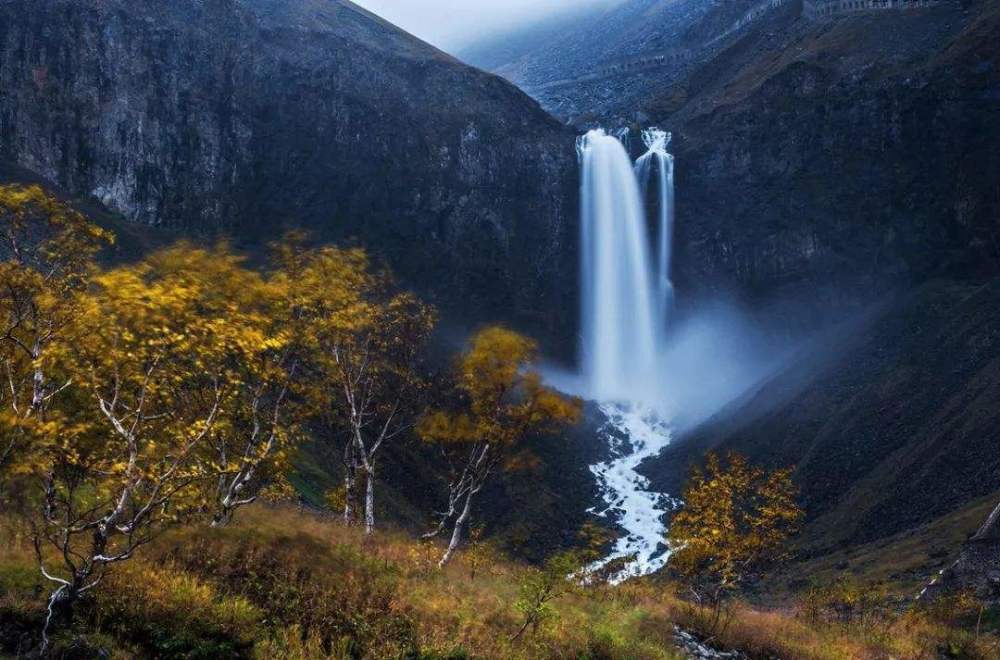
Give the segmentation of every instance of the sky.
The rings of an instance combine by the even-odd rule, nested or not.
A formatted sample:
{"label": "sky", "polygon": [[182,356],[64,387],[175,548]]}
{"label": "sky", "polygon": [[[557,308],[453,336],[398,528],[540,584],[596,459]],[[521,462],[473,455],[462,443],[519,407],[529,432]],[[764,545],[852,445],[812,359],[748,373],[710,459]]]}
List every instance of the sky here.
{"label": "sky", "polygon": [[485,36],[496,35],[571,8],[585,7],[589,5],[612,4],[618,0],[353,0],[354,2],[439,48],[454,53],[476,40]]}

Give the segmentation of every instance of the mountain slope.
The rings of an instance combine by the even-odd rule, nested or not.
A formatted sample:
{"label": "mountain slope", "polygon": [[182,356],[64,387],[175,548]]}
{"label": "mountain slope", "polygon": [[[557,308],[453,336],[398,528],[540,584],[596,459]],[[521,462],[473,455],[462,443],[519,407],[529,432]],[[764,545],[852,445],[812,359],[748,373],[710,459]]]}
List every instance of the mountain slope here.
{"label": "mountain slope", "polygon": [[[549,108],[582,124],[622,125],[637,120],[673,131],[677,170],[677,226],[675,270],[679,305],[721,295],[735,296],[790,335],[853,318],[868,308],[864,323],[841,327],[838,341],[814,344],[796,365],[764,384],[645,468],[667,492],[677,493],[687,468],[707,448],[736,449],[772,465],[795,464],[810,522],[801,543],[808,554],[818,556],[914,529],[1000,489],[997,324],[1000,320],[1000,195],[1000,7],[991,2],[946,2],[933,8],[853,14],[824,21],[806,20],[800,2],[776,3],[741,25],[738,18],[765,4],[634,0],[610,18],[565,38],[579,42],[578,52],[554,46],[503,69]],[[685,59],[645,64],[639,58],[685,47]],[[554,68],[559,72],[546,80],[533,72]],[[608,67],[617,61],[637,63],[634,69]]]}
{"label": "mountain slope", "polygon": [[0,157],[42,175],[76,195],[95,197],[129,220],[200,233],[226,231],[250,243],[275,237],[288,226],[306,226],[325,238],[357,238],[391,263],[409,282],[456,311],[479,319],[497,316],[555,334],[567,334],[565,292],[572,289],[575,187],[573,136],[509,83],[464,65],[344,0],[180,0],[164,3],[151,0],[0,0]]}
{"label": "mountain slope", "polygon": [[984,2],[966,10],[950,3],[934,9],[887,14],[861,14],[819,24],[791,18],[754,29],[671,90],[652,94],[648,108],[655,120],[675,130],[678,176],[679,278],[689,282],[738,289],[751,295],[798,294],[834,310],[847,299],[864,299],[941,276],[981,280],[1000,273],[1000,244],[997,239],[1000,204],[994,183],[1000,178],[1000,132],[996,131],[1000,105],[1000,10]]}
{"label": "mountain slope", "polygon": [[739,451],[771,466],[793,465],[809,520],[802,542],[808,554],[822,554],[883,538],[925,524],[1000,489],[1000,337],[1000,279],[981,284],[929,283],[877,310],[832,339],[809,346],[792,367],[752,391],[646,467],[660,486],[676,493],[685,470],[707,449]]}
{"label": "mountain slope", "polygon": [[493,66],[495,70],[531,93],[549,111],[578,124],[605,121],[612,116],[616,122],[646,119],[640,108],[653,88],[661,88],[664,82],[678,79],[700,63],[709,59],[750,21],[792,3],[782,0],[629,0],[604,12],[587,17],[525,53]]}
{"label": "mountain slope", "polygon": [[997,324],[1000,319],[1000,223],[996,183],[1000,176],[1000,6],[978,2],[904,12],[858,14],[816,23],[792,15],[778,16],[753,28],[679,82],[649,93],[646,110],[654,120],[675,130],[678,171],[678,277],[681,291],[734,290],[760,307],[784,300],[778,313],[790,325],[815,326],[850,317],[874,301],[885,301],[874,319],[769,382],[703,428],[649,471],[674,488],[687,463],[707,447],[738,449],[770,464],[795,464],[810,519],[802,547],[816,556],[915,528],[1000,488],[1000,429]]}

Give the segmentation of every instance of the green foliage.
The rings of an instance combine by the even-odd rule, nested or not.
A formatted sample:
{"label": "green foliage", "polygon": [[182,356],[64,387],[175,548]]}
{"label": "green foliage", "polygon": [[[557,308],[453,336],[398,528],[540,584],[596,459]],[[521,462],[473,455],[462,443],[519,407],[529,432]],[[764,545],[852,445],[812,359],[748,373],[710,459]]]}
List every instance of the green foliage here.
{"label": "green foliage", "polygon": [[373,560],[359,547],[321,543],[309,536],[280,534],[260,539],[253,534],[206,531],[193,540],[200,551],[191,555],[179,546],[169,556],[182,567],[230,594],[244,598],[265,613],[267,620],[282,627],[299,626],[304,640],[318,640],[326,649],[345,644],[351,649],[350,658],[402,654],[417,646],[415,629],[409,617],[397,607],[398,575],[393,566]]}
{"label": "green foliage", "polygon": [[535,631],[547,621],[557,616],[551,603],[578,588],[575,576],[583,567],[580,554],[573,552],[563,552],[550,557],[545,563],[542,569],[530,571],[523,577],[519,586],[519,595],[514,607],[524,618],[522,625],[512,639],[517,639],[529,629]]}

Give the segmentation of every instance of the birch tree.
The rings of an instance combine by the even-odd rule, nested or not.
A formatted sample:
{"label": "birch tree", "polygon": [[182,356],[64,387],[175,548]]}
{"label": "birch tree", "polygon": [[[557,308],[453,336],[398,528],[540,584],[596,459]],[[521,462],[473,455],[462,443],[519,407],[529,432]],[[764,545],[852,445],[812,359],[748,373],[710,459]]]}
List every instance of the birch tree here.
{"label": "birch tree", "polygon": [[55,398],[66,390],[71,381],[54,378],[43,366],[43,359],[54,341],[70,331],[79,314],[77,296],[96,272],[95,255],[113,240],[113,235],[87,221],[82,215],[38,188],[0,185],[0,349],[0,364],[3,385],[0,389],[0,489],[4,475],[14,469],[23,472],[33,449],[36,455],[44,436],[40,431]]}
{"label": "birch tree", "polygon": [[97,586],[112,567],[133,557],[137,550],[169,526],[212,511],[215,524],[227,522],[236,508],[255,499],[258,475],[277,464],[290,437],[280,417],[291,372],[288,366],[289,333],[275,330],[271,313],[277,298],[261,276],[247,270],[224,248],[206,251],[183,245],[154,255],[136,265],[116,269],[94,277],[94,288],[79,295],[81,315],[72,339],[57,342],[43,364],[54,373],[70,374],[74,385],[60,412],[61,418],[46,431],[53,437],[39,471],[43,486],[41,511],[35,523],[36,550],[42,573],[53,584],[46,627],[85,593]]}
{"label": "birch tree", "polygon": [[533,341],[502,327],[490,327],[478,333],[458,362],[455,375],[459,401],[455,409],[430,411],[419,421],[418,432],[424,440],[437,443],[458,460],[448,487],[448,500],[443,511],[438,513],[439,523],[425,538],[432,538],[451,526],[450,542],[439,564],[444,567],[459,546],[470,519],[474,500],[490,477],[531,434],[551,433],[568,424],[577,423],[582,407],[579,400],[567,398],[543,385],[540,375],[533,367],[537,357],[537,346]]}
{"label": "birch tree", "polygon": [[372,302],[368,321],[355,331],[342,335],[336,331],[321,340],[332,391],[340,395],[349,436],[348,443],[353,460],[348,469],[356,471],[361,467],[364,477],[364,520],[366,534],[373,533],[375,522],[375,486],[378,455],[384,447],[412,429],[417,414],[422,382],[416,366],[434,322],[433,312],[410,294],[399,294],[386,301]]}
{"label": "birch tree", "polygon": [[364,481],[364,523],[366,534],[372,534],[375,524],[375,489],[379,456],[389,444],[411,430],[418,412],[423,383],[418,367],[435,321],[435,311],[411,294],[397,291],[390,276],[373,272],[363,251],[327,248],[296,255],[303,265],[294,275],[293,289],[304,313],[303,333],[311,362],[309,398],[331,441],[339,436],[343,438],[344,468],[344,521],[350,525],[354,520],[355,489],[360,476]]}
{"label": "birch tree", "polygon": [[52,367],[71,374],[78,389],[70,406],[63,407],[63,422],[51,432],[56,436],[42,471],[44,486],[40,519],[36,524],[35,545],[42,574],[56,586],[50,596],[46,631],[57,616],[68,611],[80,596],[98,585],[111,566],[127,560],[161,528],[207,507],[200,484],[207,475],[198,461],[198,448],[215,427],[225,395],[221,382],[213,381],[209,407],[193,407],[185,389],[200,366],[203,352],[212,350],[211,320],[197,314],[196,290],[162,281],[152,281],[154,268],[147,263],[115,271],[96,277],[96,290],[82,298],[83,317],[75,341],[59,343],[53,352]]}
{"label": "birch tree", "polygon": [[699,601],[706,597],[713,606],[712,633],[719,626],[722,602],[726,594],[736,589],[751,575],[785,555],[784,545],[800,526],[804,513],[796,502],[797,491],[792,480],[790,469],[767,470],[749,463],[745,457],[732,453],[721,459],[716,453],[708,453],[704,469],[695,468],[685,485],[683,497],[685,505],[672,519],[669,531],[669,543],[677,551],[671,558],[671,567],[687,580]]}
{"label": "birch tree", "polygon": [[255,502],[264,484],[281,479],[288,466],[289,451],[302,434],[296,417],[301,411],[294,396],[293,387],[303,361],[302,348],[296,342],[296,328],[287,275],[279,269],[266,276],[244,267],[242,258],[233,255],[223,246],[210,251],[184,245],[159,254],[153,263],[168,287],[180,286],[196,292],[197,313],[211,322],[212,351],[201,351],[192,378],[183,389],[191,410],[210,410],[217,387],[225,393],[203,457],[216,482],[213,526],[227,525],[238,508]]}

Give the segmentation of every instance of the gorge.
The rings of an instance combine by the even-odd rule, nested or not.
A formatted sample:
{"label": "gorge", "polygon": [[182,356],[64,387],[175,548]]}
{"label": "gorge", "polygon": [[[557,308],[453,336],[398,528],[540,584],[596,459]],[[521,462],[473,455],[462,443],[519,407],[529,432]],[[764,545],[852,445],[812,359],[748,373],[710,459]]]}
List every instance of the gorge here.
{"label": "gorge", "polygon": [[[466,395],[443,376],[477,330],[494,324],[535,339],[545,384],[585,400],[582,424],[528,437],[522,451],[497,464],[472,509],[470,562],[496,549],[541,568],[554,553],[583,546],[578,534],[591,523],[610,533],[590,568],[610,571],[611,582],[669,573],[667,534],[687,477],[709,451],[738,453],[769,470],[789,468],[806,515],[785,564],[762,580],[761,599],[800,591],[814,575],[887,580],[905,592],[946,565],[973,516],[1000,492],[1000,130],[1000,5],[986,1],[630,0],[595,2],[452,55],[346,0],[0,0],[0,183],[38,183],[124,237],[100,264],[130,264],[178,238],[195,247],[226,243],[251,267],[265,270],[269,245],[305,230],[307,245],[365,249],[376,271],[434,307],[438,322],[423,359],[422,405],[449,408]],[[446,452],[408,431],[378,465],[379,518],[407,533],[424,532],[454,466]],[[327,512],[339,496],[348,452],[305,441],[289,473],[298,507]]]}

